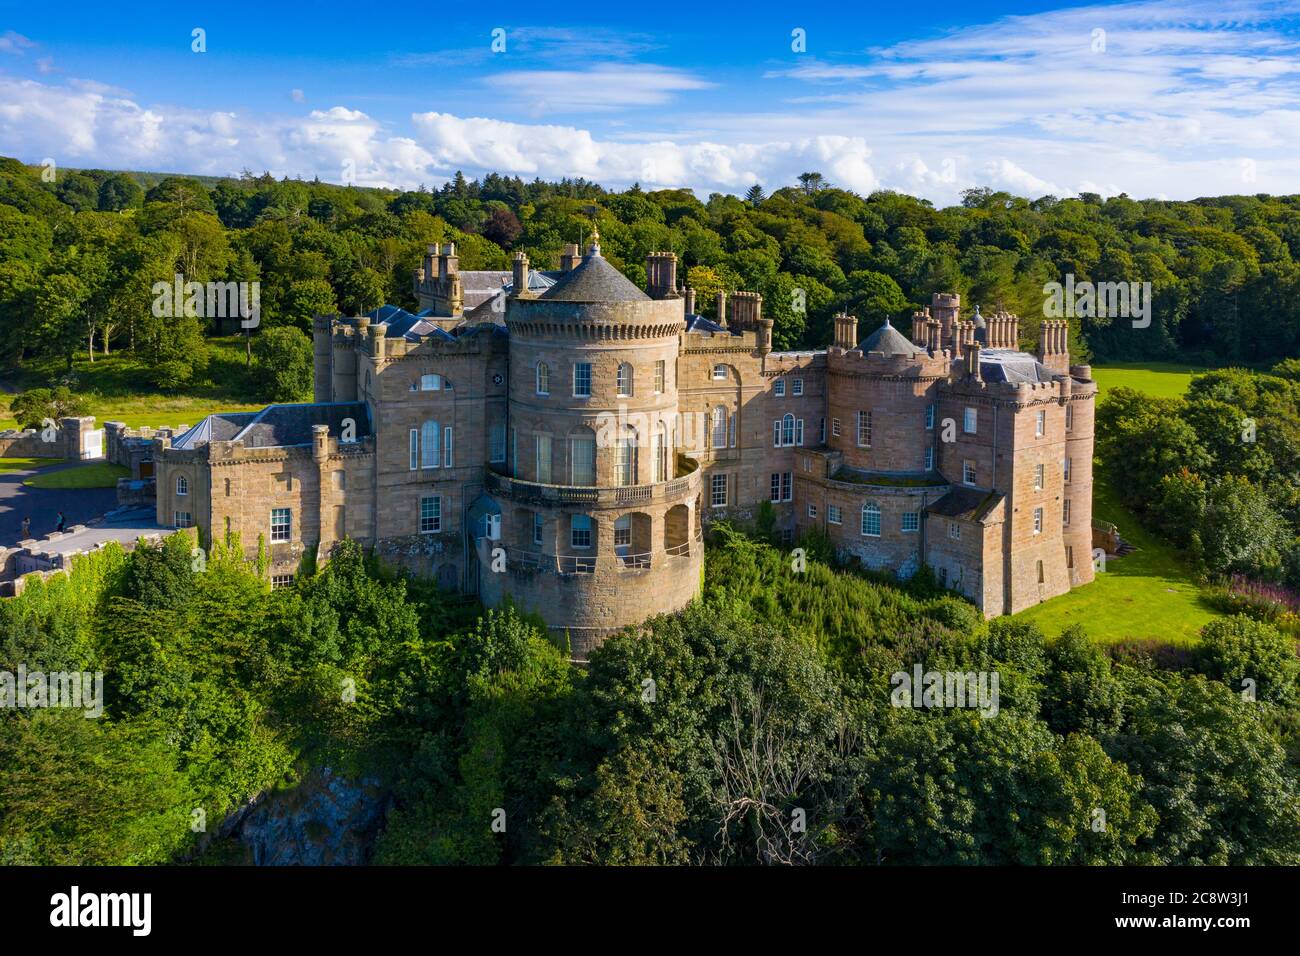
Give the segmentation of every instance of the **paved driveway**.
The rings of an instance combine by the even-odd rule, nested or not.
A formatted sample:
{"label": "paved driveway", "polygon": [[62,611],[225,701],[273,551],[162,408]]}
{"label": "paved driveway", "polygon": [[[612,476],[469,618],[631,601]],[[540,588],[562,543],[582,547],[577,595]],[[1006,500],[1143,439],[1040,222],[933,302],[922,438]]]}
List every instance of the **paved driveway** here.
{"label": "paved driveway", "polygon": [[75,466],[78,462],[68,462],[36,469],[0,472],[0,547],[14,546],[19,540],[24,516],[31,517],[31,537],[40,538],[56,529],[58,511],[63,511],[69,527],[99,516],[117,507],[116,488],[84,489],[42,489],[25,486],[22,481],[39,471],[43,473]]}

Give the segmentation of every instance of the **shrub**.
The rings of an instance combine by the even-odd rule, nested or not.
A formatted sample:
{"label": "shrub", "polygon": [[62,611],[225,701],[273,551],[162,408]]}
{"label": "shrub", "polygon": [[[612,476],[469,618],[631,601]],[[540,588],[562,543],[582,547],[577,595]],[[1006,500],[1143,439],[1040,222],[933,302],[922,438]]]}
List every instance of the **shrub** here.
{"label": "shrub", "polygon": [[1231,618],[1212,621],[1201,630],[1201,642],[1195,653],[1196,666],[1201,673],[1218,680],[1237,690],[1243,690],[1243,681],[1253,680],[1258,699],[1279,703],[1289,702],[1295,695],[1297,678],[1300,674],[1300,661],[1296,655],[1295,641],[1269,624],[1240,615]]}

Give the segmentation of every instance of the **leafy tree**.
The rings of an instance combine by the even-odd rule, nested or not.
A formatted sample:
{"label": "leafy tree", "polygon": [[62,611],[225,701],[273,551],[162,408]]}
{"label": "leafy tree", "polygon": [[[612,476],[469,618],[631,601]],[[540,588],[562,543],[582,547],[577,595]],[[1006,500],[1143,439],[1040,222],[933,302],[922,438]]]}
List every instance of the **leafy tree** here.
{"label": "leafy tree", "polygon": [[52,389],[44,388],[30,389],[14,398],[11,403],[10,412],[22,428],[40,429],[45,420],[49,419],[59,423],[63,417],[85,417],[88,413],[88,405],[84,398],[77,396],[66,386],[58,386]]}
{"label": "leafy tree", "polygon": [[1058,734],[1081,733],[1096,737],[1118,730],[1123,712],[1123,685],[1112,675],[1110,660],[1101,648],[1089,639],[1081,627],[1076,625],[1065,629],[1057,640],[1047,646],[1046,656],[1048,665],[1042,703],[1044,717],[1049,727]]}
{"label": "leafy tree", "polygon": [[254,345],[255,371],[260,391],[266,400],[273,402],[291,402],[307,400],[311,395],[313,371],[313,350],[311,340],[298,329],[291,327],[268,328],[257,337]]}
{"label": "leafy tree", "polygon": [[1300,801],[1294,772],[1287,767],[1284,751],[1265,725],[1259,704],[1245,703],[1234,691],[1200,677],[1127,671],[1125,698],[1132,702],[1120,732],[1102,741],[1109,756],[1124,762],[1141,781],[1140,796],[1154,807],[1160,819],[1154,834],[1138,843],[1139,857],[1155,864],[1247,865],[1256,864],[1293,865],[1300,860]]}

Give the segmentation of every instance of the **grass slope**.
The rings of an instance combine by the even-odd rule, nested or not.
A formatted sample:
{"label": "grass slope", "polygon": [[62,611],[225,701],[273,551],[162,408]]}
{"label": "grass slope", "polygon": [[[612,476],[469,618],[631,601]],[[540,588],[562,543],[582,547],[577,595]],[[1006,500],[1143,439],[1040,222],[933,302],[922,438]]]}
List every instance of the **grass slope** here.
{"label": "grass slope", "polygon": [[1093,368],[1093,375],[1103,396],[1109,388],[1128,387],[1155,397],[1164,398],[1183,397],[1194,375],[1204,372],[1205,368],[1172,363],[1149,362],[1145,363],[1117,363]]}
{"label": "grass slope", "polygon": [[66,459],[52,458],[25,458],[17,457],[9,458],[0,458],[0,473],[31,470],[62,462]]}
{"label": "grass slope", "polygon": [[[166,394],[140,389],[147,378],[144,363],[126,352],[97,357],[92,364],[82,351],[74,363],[75,391],[85,398],[100,427],[106,421],[121,421],[132,427],[193,425],[204,416],[217,412],[261,410],[266,404],[258,399],[245,366],[244,342],[240,336],[210,339],[211,356],[205,382],[188,387],[180,394]],[[16,392],[38,387],[47,387],[66,373],[66,364],[58,360],[32,362],[6,376],[5,384]],[[19,427],[8,411],[13,395],[0,395],[0,429]]]}
{"label": "grass slope", "polygon": [[[1130,638],[1154,638],[1182,645],[1194,643],[1202,626],[1219,615],[1205,600],[1203,592],[1176,549],[1141,527],[1136,519],[1116,498],[1098,464],[1094,473],[1094,518],[1115,523],[1123,537],[1140,549],[1127,557],[1108,562],[1106,572],[1098,574],[1094,582],[1020,613],[1018,617],[1034,621],[1051,637],[1074,622],[1084,624],[1091,638],[1108,644]],[[1123,386],[1137,389],[1154,396],[1181,397],[1194,376],[1203,369],[1167,363],[1124,363],[1092,369],[1101,390]]]}
{"label": "grass slope", "polygon": [[1050,637],[1073,623],[1083,624],[1092,639],[1108,644],[1132,638],[1154,638],[1183,646],[1194,643],[1202,626],[1219,615],[1204,599],[1202,590],[1174,548],[1145,530],[1117,500],[1103,476],[1097,474],[1094,484],[1094,513],[1096,518],[1117,524],[1124,538],[1140,549],[1127,557],[1108,561],[1105,573],[1098,573],[1094,582],[1020,613],[1017,617],[1037,623]]}

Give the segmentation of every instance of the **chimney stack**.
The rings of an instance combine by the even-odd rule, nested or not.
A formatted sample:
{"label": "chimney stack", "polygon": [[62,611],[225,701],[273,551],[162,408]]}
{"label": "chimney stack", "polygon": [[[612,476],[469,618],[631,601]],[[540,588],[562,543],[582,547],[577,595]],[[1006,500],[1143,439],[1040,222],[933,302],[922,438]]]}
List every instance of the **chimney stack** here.
{"label": "chimney stack", "polygon": [[561,270],[567,272],[577,267],[583,261],[577,243],[569,243],[564,246],[560,260]]}
{"label": "chimney stack", "polygon": [[942,327],[943,339],[948,341],[952,335],[954,326],[960,319],[960,295],[948,293],[936,293],[932,296],[931,315],[940,322]]}
{"label": "chimney stack", "polygon": [[912,319],[912,341],[919,346],[924,347],[928,345],[928,334],[927,325],[930,319],[929,308],[913,312]]}
{"label": "chimney stack", "polygon": [[966,360],[966,369],[968,377],[976,381],[982,381],[982,375],[980,363],[981,347],[980,343],[976,342],[972,342],[967,345]]}
{"label": "chimney stack", "polygon": [[719,326],[726,328],[728,324],[726,315],[727,311],[727,296],[725,291],[719,291],[716,295],[716,322]]}
{"label": "chimney stack", "polygon": [[647,283],[647,294],[654,299],[663,299],[677,297],[677,284],[676,280],[677,258],[675,253],[667,252],[653,252],[648,255],[646,261]]}
{"label": "chimney stack", "polygon": [[512,288],[512,297],[516,298],[529,295],[528,289],[529,285],[529,260],[527,254],[522,252],[516,252],[513,261]]}
{"label": "chimney stack", "polygon": [[857,317],[841,313],[834,316],[834,346],[848,352],[857,346]]}
{"label": "chimney stack", "polygon": [[762,298],[760,293],[739,291],[732,294],[731,301],[731,319],[730,326],[733,331],[756,331],[762,318]]}
{"label": "chimney stack", "polygon": [[458,273],[458,259],[454,243],[447,243],[442,248],[438,258],[439,278],[446,279],[450,276]]}
{"label": "chimney stack", "polygon": [[691,287],[687,287],[685,291],[685,314],[690,315],[695,314],[695,303],[696,295],[695,290]]}

